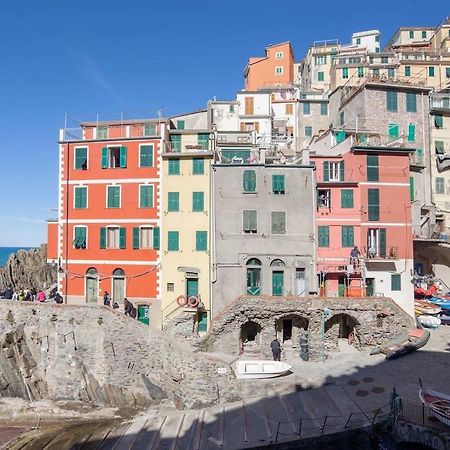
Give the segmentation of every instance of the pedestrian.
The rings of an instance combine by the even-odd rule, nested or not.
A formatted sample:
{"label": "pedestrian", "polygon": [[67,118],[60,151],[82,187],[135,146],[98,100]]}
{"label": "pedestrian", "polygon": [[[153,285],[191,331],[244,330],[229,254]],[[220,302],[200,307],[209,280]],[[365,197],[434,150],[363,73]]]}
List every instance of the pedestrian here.
{"label": "pedestrian", "polygon": [[14,293],[11,287],[7,287],[4,293],[4,299],[11,300],[13,297]]}
{"label": "pedestrian", "polygon": [[25,294],[23,290],[24,289],[20,289],[18,295],[18,300],[20,301],[24,301],[25,299]]}
{"label": "pedestrian", "polygon": [[17,301],[18,299],[18,292],[16,291],[13,292],[12,300],[13,300]]}
{"label": "pedestrian", "polygon": [[41,289],[37,294],[37,298],[36,296],[37,301],[42,303],[46,301],[46,296],[45,292]]}
{"label": "pedestrian", "polygon": [[355,270],[358,266],[359,268],[359,260],[361,253],[357,245],[355,245],[352,249],[350,253],[350,264],[354,266],[353,267]]}
{"label": "pedestrian", "polygon": [[63,298],[59,292],[57,292],[54,298],[55,303],[60,304],[64,303],[63,302]]}
{"label": "pedestrian", "polygon": [[111,305],[111,301],[110,296],[108,292],[109,291],[105,291],[104,293],[103,300],[105,306],[109,306]]}
{"label": "pedestrian", "polygon": [[272,342],[271,342],[270,346],[272,351],[273,359],[275,361],[280,361],[281,359],[281,345],[276,336]]}
{"label": "pedestrian", "polygon": [[131,316],[132,311],[133,307],[133,304],[126,298],[124,298],[124,314],[127,315]]}

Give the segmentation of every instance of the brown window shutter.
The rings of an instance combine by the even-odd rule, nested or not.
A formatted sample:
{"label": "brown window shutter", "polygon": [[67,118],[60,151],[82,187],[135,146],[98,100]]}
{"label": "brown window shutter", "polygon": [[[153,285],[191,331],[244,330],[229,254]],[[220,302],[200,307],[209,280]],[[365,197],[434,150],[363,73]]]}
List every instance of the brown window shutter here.
{"label": "brown window shutter", "polygon": [[259,122],[255,122],[255,128],[256,132],[259,132]]}
{"label": "brown window shutter", "polygon": [[248,115],[253,115],[254,113],[254,98],[252,97],[246,97],[245,100],[245,114]]}

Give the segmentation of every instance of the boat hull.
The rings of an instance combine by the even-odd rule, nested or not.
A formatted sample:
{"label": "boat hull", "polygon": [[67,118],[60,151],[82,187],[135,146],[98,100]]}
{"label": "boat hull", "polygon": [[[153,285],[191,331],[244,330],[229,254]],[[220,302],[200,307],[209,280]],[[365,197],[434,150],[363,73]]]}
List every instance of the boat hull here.
{"label": "boat hull", "polygon": [[426,330],[419,329],[415,329],[408,335],[408,340],[402,343],[396,345],[392,347],[382,348],[381,352],[386,354],[385,359],[395,359],[406,354],[413,352],[425,346],[430,338],[430,332]]}
{"label": "boat hull", "polygon": [[450,396],[446,394],[431,390],[427,389],[421,389],[419,392],[420,399],[425,406],[429,407],[431,414],[444,424],[450,426]]}
{"label": "boat hull", "polygon": [[292,366],[284,362],[259,360],[249,360],[245,361],[238,361],[234,370],[237,379],[261,379],[279,377],[289,372],[292,368]]}

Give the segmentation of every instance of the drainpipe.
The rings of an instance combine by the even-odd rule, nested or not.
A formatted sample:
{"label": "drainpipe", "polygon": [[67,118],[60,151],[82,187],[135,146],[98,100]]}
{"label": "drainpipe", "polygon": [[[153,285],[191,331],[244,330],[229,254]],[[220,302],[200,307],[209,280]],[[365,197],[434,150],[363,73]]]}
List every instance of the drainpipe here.
{"label": "drainpipe", "polygon": [[65,240],[65,288],[64,303],[67,304],[68,296],[68,262],[69,230],[68,223],[69,201],[69,189],[70,167],[70,144],[68,141],[67,146],[67,159],[65,160],[66,178],[66,191],[65,214],[65,229],[66,233]]}

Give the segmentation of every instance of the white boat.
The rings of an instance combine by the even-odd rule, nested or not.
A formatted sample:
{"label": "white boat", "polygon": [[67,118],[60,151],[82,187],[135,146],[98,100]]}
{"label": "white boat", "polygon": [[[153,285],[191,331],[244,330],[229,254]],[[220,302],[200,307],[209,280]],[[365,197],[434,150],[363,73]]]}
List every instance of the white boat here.
{"label": "white boat", "polygon": [[242,360],[237,362],[234,370],[237,379],[258,379],[278,377],[290,371],[292,366],[284,362],[265,360]]}
{"label": "white boat", "polygon": [[419,392],[420,399],[424,405],[430,408],[431,414],[446,425],[450,426],[450,396],[446,394],[434,391],[427,389],[421,389]]}
{"label": "white boat", "polygon": [[436,329],[440,326],[441,322],[440,318],[435,317],[430,315],[420,315],[419,317],[418,315],[418,320],[421,324],[423,326],[427,328]]}

